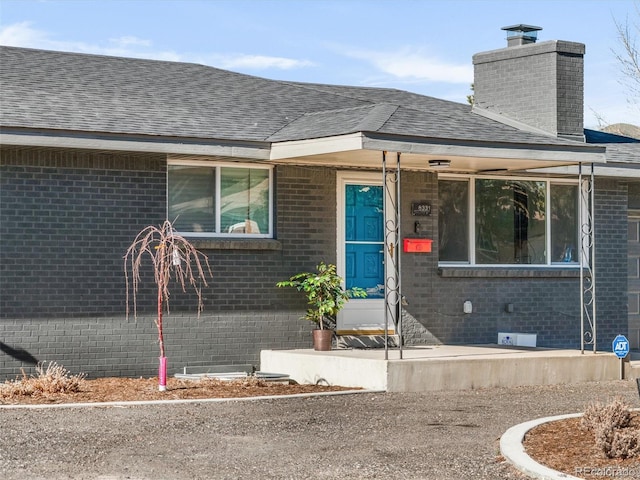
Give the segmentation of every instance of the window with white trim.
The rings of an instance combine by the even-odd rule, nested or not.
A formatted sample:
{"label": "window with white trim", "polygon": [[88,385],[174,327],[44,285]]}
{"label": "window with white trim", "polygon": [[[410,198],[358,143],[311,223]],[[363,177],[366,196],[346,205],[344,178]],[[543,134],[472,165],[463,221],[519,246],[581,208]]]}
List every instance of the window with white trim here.
{"label": "window with white trim", "polygon": [[259,166],[243,164],[213,164],[209,162],[194,162],[170,161],[168,165],[167,178],[168,217],[180,233],[203,237],[218,236],[264,238],[272,238],[272,170],[271,166]]}
{"label": "window with white trim", "polygon": [[577,182],[548,179],[477,177],[445,177],[438,180],[439,202],[439,260],[440,264],[491,265],[559,265],[576,264],[578,260],[579,233],[579,188]]}

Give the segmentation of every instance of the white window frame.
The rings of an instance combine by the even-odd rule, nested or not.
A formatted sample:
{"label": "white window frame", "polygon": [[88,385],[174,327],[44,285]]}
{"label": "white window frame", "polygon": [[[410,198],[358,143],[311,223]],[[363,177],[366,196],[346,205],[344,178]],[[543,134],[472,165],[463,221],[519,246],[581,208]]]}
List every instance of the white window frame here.
{"label": "white window frame", "polygon": [[[510,267],[543,268],[565,268],[570,267],[580,268],[579,260],[575,262],[552,262],[549,253],[552,247],[550,214],[551,196],[551,185],[574,185],[578,187],[578,201],[583,203],[576,213],[578,217],[578,229],[576,233],[578,242],[581,242],[580,230],[585,218],[580,218],[580,213],[586,211],[585,199],[581,191],[578,179],[552,178],[521,176],[499,176],[452,174],[438,175],[438,180],[454,180],[467,182],[469,193],[468,218],[468,234],[467,245],[469,262],[455,262],[439,261],[439,266],[448,267],[500,268]],[[475,182],[478,179],[506,180],[546,182],[545,205],[545,263],[535,264],[477,264],[475,242],[476,235],[475,214],[476,201]],[[581,253],[577,252],[578,258]]]}
{"label": "white window frame", "polygon": [[[169,196],[168,173],[169,167],[174,165],[208,167],[216,171],[215,181],[216,183],[216,196],[215,203],[216,207],[215,216],[215,224],[216,232],[201,232],[181,231],[177,232],[186,237],[211,238],[246,238],[250,239],[267,238],[273,238],[273,223],[274,219],[273,198],[273,166],[253,163],[219,162],[196,160],[168,160],[167,163],[166,189],[167,193],[166,210],[167,219],[169,214]],[[220,208],[221,204],[220,199],[220,184],[221,180],[220,169],[225,167],[236,168],[245,168],[257,170],[268,170],[269,174],[269,184],[268,207],[269,213],[268,228],[268,232],[255,234],[253,233],[225,233],[220,231],[220,223],[221,219]],[[168,219],[172,221],[175,219]]]}

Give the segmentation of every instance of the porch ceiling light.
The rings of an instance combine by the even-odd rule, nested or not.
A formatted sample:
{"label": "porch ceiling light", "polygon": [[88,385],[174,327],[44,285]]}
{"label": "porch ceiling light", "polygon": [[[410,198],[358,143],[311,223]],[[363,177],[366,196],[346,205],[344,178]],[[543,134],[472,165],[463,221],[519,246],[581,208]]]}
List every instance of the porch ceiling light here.
{"label": "porch ceiling light", "polygon": [[443,168],[449,168],[451,164],[451,161],[446,159],[432,159],[434,160],[429,160],[429,166],[432,168],[442,169]]}

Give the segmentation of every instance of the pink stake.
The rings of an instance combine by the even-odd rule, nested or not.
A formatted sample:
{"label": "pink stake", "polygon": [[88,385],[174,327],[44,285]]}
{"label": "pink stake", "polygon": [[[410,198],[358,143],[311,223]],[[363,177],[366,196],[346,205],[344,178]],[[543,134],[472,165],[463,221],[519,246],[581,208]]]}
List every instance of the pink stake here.
{"label": "pink stake", "polygon": [[166,389],[167,364],[167,358],[165,357],[159,357],[159,391],[165,391]]}

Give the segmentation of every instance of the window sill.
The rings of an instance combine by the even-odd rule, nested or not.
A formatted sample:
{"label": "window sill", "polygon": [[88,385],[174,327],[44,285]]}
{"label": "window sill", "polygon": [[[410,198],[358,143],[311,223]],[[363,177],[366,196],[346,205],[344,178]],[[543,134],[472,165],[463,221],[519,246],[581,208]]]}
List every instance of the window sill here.
{"label": "window sill", "polygon": [[280,241],[272,239],[213,239],[193,238],[189,239],[189,240],[195,248],[202,250],[248,250],[271,251],[281,250],[282,246]]}
{"label": "window sill", "polygon": [[490,267],[468,266],[462,267],[444,266],[438,267],[438,275],[443,278],[578,278],[580,275],[580,269],[578,265],[568,267],[562,266],[558,267],[552,266],[528,267]]}

